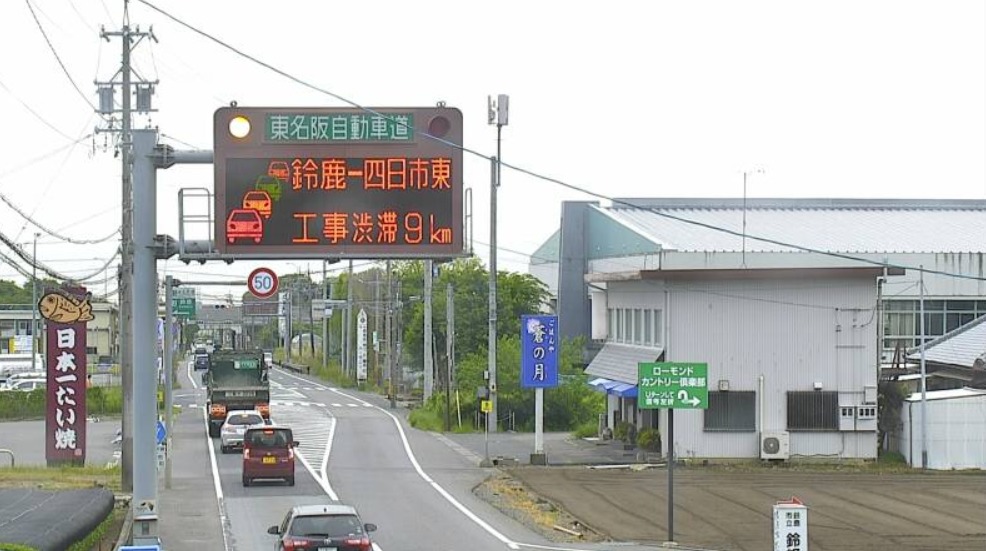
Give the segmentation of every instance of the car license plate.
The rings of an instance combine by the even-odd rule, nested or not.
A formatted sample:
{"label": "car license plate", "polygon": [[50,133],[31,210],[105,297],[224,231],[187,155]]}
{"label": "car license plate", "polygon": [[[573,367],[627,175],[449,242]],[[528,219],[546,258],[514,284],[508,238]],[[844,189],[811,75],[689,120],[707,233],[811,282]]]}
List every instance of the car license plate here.
{"label": "car license plate", "polygon": [[337,548],[335,547],[318,547],[318,551],[337,551]]}
{"label": "car license plate", "polygon": [[262,463],[265,464],[272,464],[276,463],[276,457],[272,456],[268,456],[263,458]]}

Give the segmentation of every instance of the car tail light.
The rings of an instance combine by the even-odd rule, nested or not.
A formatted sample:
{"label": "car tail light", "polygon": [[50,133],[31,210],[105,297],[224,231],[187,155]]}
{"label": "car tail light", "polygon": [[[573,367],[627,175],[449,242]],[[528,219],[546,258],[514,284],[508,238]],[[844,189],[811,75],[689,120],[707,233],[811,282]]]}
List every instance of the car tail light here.
{"label": "car tail light", "polygon": [[288,450],[288,459],[290,460],[294,460],[295,453],[292,447],[289,447]]}
{"label": "car tail light", "polygon": [[226,412],[226,408],[225,405],[219,404],[214,404],[210,406],[210,414],[214,417],[218,417],[225,416]]}
{"label": "car tail light", "polygon": [[260,225],[255,223],[252,225],[252,229],[260,229]]}
{"label": "car tail light", "polygon": [[368,537],[358,538],[359,539],[354,538],[345,540],[345,545],[350,546],[355,546],[361,551],[372,551],[372,546]]}
{"label": "car tail light", "polygon": [[301,545],[305,542],[298,541],[293,539],[289,537],[285,537],[282,541],[284,551],[294,551],[298,545]]}
{"label": "car tail light", "polygon": [[269,404],[256,404],[256,408],[261,414],[265,419],[269,417],[270,413],[270,409]]}
{"label": "car tail light", "polygon": [[250,457],[250,448],[245,446],[244,445],[243,452],[243,458],[245,459],[249,459]]}

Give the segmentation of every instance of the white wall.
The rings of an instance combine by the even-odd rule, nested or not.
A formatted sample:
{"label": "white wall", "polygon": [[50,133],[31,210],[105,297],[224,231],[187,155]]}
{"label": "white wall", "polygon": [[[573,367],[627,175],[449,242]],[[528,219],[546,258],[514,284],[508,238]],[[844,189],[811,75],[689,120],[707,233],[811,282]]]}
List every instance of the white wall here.
{"label": "white wall", "polygon": [[[787,391],[811,391],[817,381],[824,390],[838,391],[841,405],[861,405],[865,386],[876,386],[876,317],[873,310],[876,302],[876,281],[866,276],[810,279],[751,279],[733,280],[608,282],[608,307],[666,308],[665,319],[668,326],[667,361],[708,363],[708,387],[713,391],[720,379],[728,380],[733,391],[758,391],[758,377],[764,376],[763,418],[758,420],[756,430],[741,433],[705,432],[702,410],[676,410],[675,415],[675,443],[677,452],[684,457],[758,457],[759,430],[787,430]],[[865,458],[876,458],[877,449],[876,432],[791,432],[791,451],[794,455]],[[666,416],[662,416],[662,433],[667,435]]]}
{"label": "white wall", "polygon": [[[926,444],[928,453],[928,468],[941,470],[960,469],[986,469],[986,394],[957,398],[927,400],[926,405],[928,413],[928,439]],[[922,467],[922,407],[920,401],[905,401],[901,412],[902,418],[901,451],[912,467]]]}

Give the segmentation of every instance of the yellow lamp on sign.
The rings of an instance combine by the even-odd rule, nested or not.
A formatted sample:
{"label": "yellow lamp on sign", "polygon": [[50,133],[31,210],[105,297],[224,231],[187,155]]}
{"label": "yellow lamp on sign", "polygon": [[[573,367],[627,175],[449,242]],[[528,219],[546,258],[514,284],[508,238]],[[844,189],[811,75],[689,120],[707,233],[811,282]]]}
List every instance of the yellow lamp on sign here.
{"label": "yellow lamp on sign", "polygon": [[245,116],[239,115],[231,119],[229,123],[229,133],[236,138],[245,138],[249,133],[251,129],[250,121]]}
{"label": "yellow lamp on sign", "polygon": [[481,412],[486,413],[488,413],[492,412],[492,401],[490,400],[482,400],[481,403]]}

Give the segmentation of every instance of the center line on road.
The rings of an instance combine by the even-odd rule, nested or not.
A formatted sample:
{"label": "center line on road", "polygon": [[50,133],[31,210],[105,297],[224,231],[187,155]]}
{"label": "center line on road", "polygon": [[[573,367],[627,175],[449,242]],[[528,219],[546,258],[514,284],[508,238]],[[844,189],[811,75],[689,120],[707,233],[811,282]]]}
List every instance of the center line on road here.
{"label": "center line on road", "polygon": [[[424,472],[411,449],[406,434],[397,417],[381,407],[370,404],[364,400],[331,387],[318,385],[323,389],[331,391],[363,404],[368,404],[390,417],[395,424],[402,441],[405,453],[418,475],[455,508],[489,534],[503,543],[509,548],[515,550],[520,549],[520,545],[505,536],[463,505],[450,494],[439,484],[432,479]],[[283,374],[300,380],[307,380],[284,371]]]}

